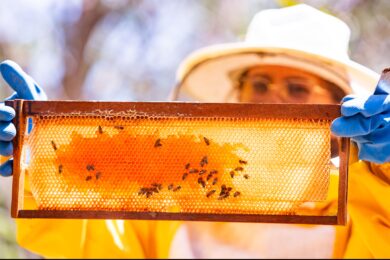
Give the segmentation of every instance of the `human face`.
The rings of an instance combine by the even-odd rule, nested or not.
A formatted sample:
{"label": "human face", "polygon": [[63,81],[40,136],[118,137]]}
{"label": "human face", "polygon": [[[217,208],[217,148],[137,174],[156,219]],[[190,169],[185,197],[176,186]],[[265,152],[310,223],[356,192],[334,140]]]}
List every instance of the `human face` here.
{"label": "human face", "polygon": [[313,74],[294,68],[279,66],[268,65],[249,68],[240,78],[240,91],[239,98],[240,102],[263,103],[301,103],[324,104],[334,104],[339,102],[334,99],[331,92],[325,86],[326,82],[321,78]]}

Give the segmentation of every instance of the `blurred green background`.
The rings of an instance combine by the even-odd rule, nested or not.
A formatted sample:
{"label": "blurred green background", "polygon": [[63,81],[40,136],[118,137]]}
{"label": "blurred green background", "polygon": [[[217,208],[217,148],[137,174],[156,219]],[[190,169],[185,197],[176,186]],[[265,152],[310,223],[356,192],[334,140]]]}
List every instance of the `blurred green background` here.
{"label": "blurred green background", "polygon": [[[175,72],[181,60],[192,51],[207,45],[243,40],[248,24],[255,13],[265,8],[276,8],[304,2],[336,16],[345,21],[351,28],[350,58],[380,73],[383,68],[390,65],[390,0],[323,0],[301,1],[279,0],[178,0],[174,1],[144,0],[69,0],[65,1],[47,0],[0,0],[0,60],[11,59],[20,64],[43,88],[51,99],[109,100],[136,101],[161,101],[166,99],[175,82]],[[17,246],[15,239],[15,225],[9,214],[11,187],[11,178],[0,178],[0,258],[41,258]],[[0,79],[0,93],[2,99],[12,93],[4,82]]]}

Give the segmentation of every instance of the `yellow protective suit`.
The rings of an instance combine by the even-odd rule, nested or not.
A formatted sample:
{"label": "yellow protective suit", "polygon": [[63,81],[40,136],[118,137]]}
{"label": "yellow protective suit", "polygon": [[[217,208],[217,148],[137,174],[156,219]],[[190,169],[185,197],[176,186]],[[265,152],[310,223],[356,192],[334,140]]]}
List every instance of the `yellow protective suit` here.
{"label": "yellow protective suit", "polygon": [[[51,258],[168,258],[172,241],[179,227],[183,223],[175,221],[84,220],[79,220],[17,219],[17,239],[21,246],[33,252]],[[349,220],[347,226],[335,226],[336,231],[334,240],[333,257],[357,258],[390,258],[390,164],[377,165],[356,160],[356,149],[352,148],[349,171],[349,183],[348,206]],[[230,223],[219,223],[215,226],[222,227]],[[218,230],[204,230],[204,232],[218,232]]]}

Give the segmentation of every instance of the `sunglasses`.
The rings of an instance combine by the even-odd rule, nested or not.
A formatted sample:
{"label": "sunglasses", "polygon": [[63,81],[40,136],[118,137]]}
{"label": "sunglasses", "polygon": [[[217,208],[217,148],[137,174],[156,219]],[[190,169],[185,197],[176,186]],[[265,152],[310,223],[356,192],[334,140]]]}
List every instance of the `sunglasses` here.
{"label": "sunglasses", "polygon": [[239,80],[241,90],[245,87],[250,87],[253,91],[255,95],[266,95],[272,91],[276,91],[280,94],[287,95],[289,98],[303,101],[307,100],[312,93],[313,89],[309,81],[302,77],[287,77],[280,80],[276,83],[269,75],[263,74],[258,75],[243,75]]}

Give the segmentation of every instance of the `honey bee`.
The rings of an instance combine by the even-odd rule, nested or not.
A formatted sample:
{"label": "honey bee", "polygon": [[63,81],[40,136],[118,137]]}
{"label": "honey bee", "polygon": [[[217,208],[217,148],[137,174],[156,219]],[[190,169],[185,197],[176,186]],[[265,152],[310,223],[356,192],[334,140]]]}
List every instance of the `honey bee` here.
{"label": "honey bee", "polygon": [[243,167],[239,167],[235,168],[235,171],[243,171],[244,170]]}
{"label": "honey bee", "polygon": [[213,179],[212,185],[214,185],[218,182],[218,178],[214,178],[214,181]]}
{"label": "honey bee", "polygon": [[231,178],[234,178],[235,174],[234,170],[233,172],[232,170],[230,173]]}
{"label": "honey bee", "polygon": [[147,191],[146,194],[146,198],[149,198],[153,193],[151,191]]}
{"label": "honey bee", "polygon": [[151,183],[152,187],[156,187],[158,190],[162,190],[162,184],[158,183],[152,183],[152,185]]}
{"label": "honey bee", "polygon": [[210,145],[210,143],[209,138],[208,140],[205,136],[204,138],[204,142],[205,140],[206,145]]}
{"label": "honey bee", "polygon": [[161,141],[161,139],[157,139],[154,145],[154,147],[158,147],[162,146]]}
{"label": "honey bee", "polygon": [[179,191],[181,188],[181,186],[179,185],[173,189],[174,192]]}
{"label": "honey bee", "polygon": [[57,150],[57,147],[54,141],[52,139],[51,144],[52,146],[55,151]]}
{"label": "honey bee", "polygon": [[216,191],[217,190],[213,190],[209,191],[206,195],[207,199],[208,198],[213,195]]}
{"label": "honey bee", "polygon": [[208,171],[203,169],[199,171],[199,175],[202,175]]}
{"label": "honey bee", "polygon": [[214,170],[210,171],[210,174],[217,174],[219,172],[217,170]]}
{"label": "honey bee", "polygon": [[138,193],[138,195],[144,195],[147,191],[147,189],[145,188],[141,188]]}
{"label": "honey bee", "polygon": [[86,167],[86,168],[88,171],[92,171],[96,169],[95,168],[94,165],[90,164],[89,163]]}
{"label": "honey bee", "polygon": [[228,192],[230,192],[232,189],[232,187],[227,187],[226,190]]}
{"label": "honey bee", "polygon": [[182,180],[185,180],[187,178],[188,174],[189,173],[184,173],[182,177]]}
{"label": "honey bee", "polygon": [[102,134],[103,132],[103,130],[101,126],[99,124],[98,129],[99,133]]}
{"label": "honey bee", "polygon": [[168,190],[172,190],[174,185],[172,184],[171,183],[168,187],[167,186]]}
{"label": "honey bee", "polygon": [[90,181],[92,178],[92,176],[87,176],[86,179],[86,181]]}
{"label": "honey bee", "polygon": [[240,196],[242,194],[238,191],[236,191],[233,196],[236,197]]}
{"label": "honey bee", "polygon": [[154,187],[149,190],[152,192],[159,193],[159,191],[157,187]]}
{"label": "honey bee", "polygon": [[247,161],[243,160],[239,160],[239,163],[242,164],[247,164]]}
{"label": "honey bee", "polygon": [[243,176],[245,179],[249,179],[249,175],[248,174],[244,174]]}
{"label": "honey bee", "polygon": [[123,130],[124,128],[124,126],[118,125],[114,126],[115,129]]}
{"label": "honey bee", "polygon": [[207,178],[206,179],[208,182],[212,177],[213,175],[212,174],[208,174]]}
{"label": "honey bee", "polygon": [[97,181],[100,177],[101,175],[101,172],[97,172],[95,176],[96,178]]}
{"label": "honey bee", "polygon": [[201,184],[202,187],[205,188],[206,184],[202,177],[198,178],[198,183]]}
{"label": "honey bee", "polygon": [[200,171],[194,168],[190,170],[189,173],[197,173]]}
{"label": "honey bee", "polygon": [[63,169],[63,165],[61,163],[58,168],[59,175],[60,174],[61,174]]}
{"label": "honey bee", "polygon": [[222,194],[217,198],[220,200],[227,198],[230,194],[228,193],[224,193]]}
{"label": "honey bee", "polygon": [[188,170],[190,166],[190,163],[188,163],[185,165],[185,169]]}
{"label": "honey bee", "polygon": [[208,164],[208,160],[207,156],[204,156],[200,162],[200,166],[202,167],[207,164]]}

